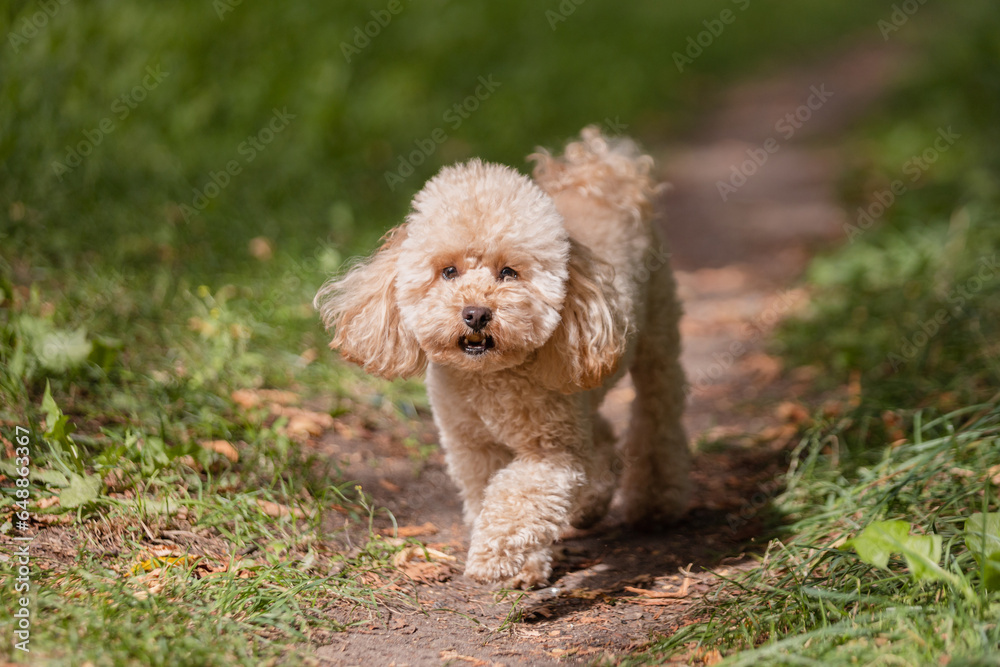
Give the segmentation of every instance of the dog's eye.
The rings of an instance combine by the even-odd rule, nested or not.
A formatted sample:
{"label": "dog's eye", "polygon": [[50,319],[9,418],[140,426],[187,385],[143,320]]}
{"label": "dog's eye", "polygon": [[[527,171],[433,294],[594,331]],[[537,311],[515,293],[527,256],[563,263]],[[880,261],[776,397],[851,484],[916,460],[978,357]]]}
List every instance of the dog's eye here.
{"label": "dog's eye", "polygon": [[446,280],[452,280],[458,277],[458,271],[455,266],[450,266],[442,269],[442,277]]}
{"label": "dog's eye", "polygon": [[516,271],[509,267],[504,267],[500,272],[499,276],[501,280],[512,280],[517,279],[518,275]]}

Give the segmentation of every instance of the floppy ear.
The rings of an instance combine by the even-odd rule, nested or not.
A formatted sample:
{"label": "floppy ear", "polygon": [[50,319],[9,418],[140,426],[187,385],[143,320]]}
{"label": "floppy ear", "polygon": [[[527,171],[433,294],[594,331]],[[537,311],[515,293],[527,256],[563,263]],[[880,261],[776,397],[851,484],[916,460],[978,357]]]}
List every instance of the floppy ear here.
{"label": "floppy ear", "polygon": [[388,379],[411,376],[422,371],[426,364],[426,358],[412,333],[403,325],[396,298],[397,261],[402,241],[407,237],[406,224],[389,232],[384,238],[382,246],[373,256],[351,268],[346,274],[328,281],[319,291],[313,303],[320,312],[327,329],[335,328],[335,336],[329,347],[339,350],[344,358],[363,367],[366,372]]}
{"label": "floppy ear", "polygon": [[534,370],[539,381],[549,388],[567,393],[595,388],[616,371],[625,350],[630,327],[623,297],[613,286],[614,268],[598,259],[585,247],[571,239],[568,267],[569,272],[560,323],[550,338],[537,352]]}

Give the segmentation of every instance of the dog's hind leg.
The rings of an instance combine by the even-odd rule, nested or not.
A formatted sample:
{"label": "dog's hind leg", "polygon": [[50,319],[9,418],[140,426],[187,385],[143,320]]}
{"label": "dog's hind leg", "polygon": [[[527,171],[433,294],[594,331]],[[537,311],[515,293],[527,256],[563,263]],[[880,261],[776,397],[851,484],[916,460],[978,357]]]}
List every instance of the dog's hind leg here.
{"label": "dog's hind leg", "polygon": [[594,451],[585,459],[586,484],[580,492],[570,524],[575,528],[584,529],[594,525],[606,515],[615,491],[621,469],[621,460],[615,449],[615,437],[610,423],[595,410],[592,416],[593,424],[593,443]]}
{"label": "dog's hind leg", "polygon": [[680,347],[679,321],[681,309],[676,297],[676,288],[669,266],[665,264],[651,272],[644,322],[640,324],[635,358],[629,369],[636,394],[632,407],[629,429],[622,451],[624,466],[621,497],[626,520],[633,522],[651,518],[670,521],[679,517],[686,509],[690,487],[689,473],[691,456],[684,427],[681,421],[685,399],[685,378],[679,359]]}

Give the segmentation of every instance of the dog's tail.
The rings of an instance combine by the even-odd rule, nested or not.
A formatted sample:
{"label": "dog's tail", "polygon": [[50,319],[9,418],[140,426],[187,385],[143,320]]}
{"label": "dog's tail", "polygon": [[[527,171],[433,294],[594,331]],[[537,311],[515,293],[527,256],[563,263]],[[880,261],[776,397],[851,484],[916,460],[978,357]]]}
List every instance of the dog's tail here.
{"label": "dog's tail", "polygon": [[586,196],[595,198],[625,213],[636,224],[651,218],[654,198],[663,186],[657,184],[651,174],[653,159],[641,151],[632,140],[624,137],[611,138],[603,136],[598,126],[592,125],[582,130],[580,139],[568,144],[562,156],[554,157],[542,148],[528,158],[535,162],[533,177],[540,187],[552,196],[564,190],[573,189]]}

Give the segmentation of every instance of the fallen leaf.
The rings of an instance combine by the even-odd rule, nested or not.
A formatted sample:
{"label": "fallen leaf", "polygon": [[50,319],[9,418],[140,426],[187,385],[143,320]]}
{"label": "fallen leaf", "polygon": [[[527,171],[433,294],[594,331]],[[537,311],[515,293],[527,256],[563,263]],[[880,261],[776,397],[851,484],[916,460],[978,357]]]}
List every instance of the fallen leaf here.
{"label": "fallen leaf", "polygon": [[254,391],[245,389],[232,391],[231,398],[236,404],[245,409],[250,409],[256,407],[261,404],[261,399],[259,397]]}
{"label": "fallen leaf", "polygon": [[713,649],[707,651],[700,656],[700,661],[706,666],[715,665],[723,660],[721,653],[718,649]]}
{"label": "fallen leaf", "polygon": [[440,652],[440,657],[442,661],[459,660],[468,662],[477,667],[487,666],[491,664],[490,662],[486,661],[470,656],[463,655],[452,649],[448,649]]}
{"label": "fallen leaf", "polygon": [[[269,389],[240,389],[232,392],[231,397],[234,402],[245,409],[257,407],[265,403],[271,403],[280,405],[296,405],[300,403],[301,397],[292,391]],[[274,412],[273,407],[270,411]]]}
{"label": "fallen leaf", "polygon": [[990,479],[992,484],[996,486],[1000,485],[1000,465],[995,465],[988,469],[986,474]]}
{"label": "fallen leaf", "polygon": [[567,649],[562,649],[558,648],[550,650],[550,654],[554,657],[559,658],[566,656],[573,655],[579,651],[578,647]]}
{"label": "fallen leaf", "polygon": [[400,486],[384,478],[379,478],[379,483],[383,488],[393,493],[398,493],[403,489]]}
{"label": "fallen leaf", "polygon": [[32,522],[44,525],[70,525],[73,521],[73,513],[68,513],[66,514],[32,514],[30,517]]}
{"label": "fallen leaf", "polygon": [[239,462],[239,454],[232,444],[225,440],[216,440],[204,441],[197,441],[200,446],[210,451],[220,454],[233,463]]}
{"label": "fallen leaf", "polygon": [[295,508],[265,500],[259,499],[256,502],[263,512],[269,517],[279,518],[292,515],[298,518],[304,518],[308,514],[300,508]]}
{"label": "fallen leaf", "polygon": [[252,238],[249,242],[249,251],[252,256],[260,261],[265,262],[269,260],[273,257],[273,249],[271,241],[267,237],[261,236]]}
{"label": "fallen leaf", "polygon": [[445,581],[451,578],[452,570],[448,563],[456,561],[455,557],[432,548],[415,545],[409,545],[394,555],[392,560],[394,567],[413,580],[427,583]]}
{"label": "fallen leaf", "polygon": [[439,530],[432,522],[427,522],[422,525],[416,526],[400,526],[396,529],[390,528],[383,529],[382,533],[385,535],[395,535],[404,538],[438,534]]}
{"label": "fallen leaf", "polygon": [[319,436],[326,430],[334,426],[335,420],[327,413],[311,411],[298,408],[279,405],[275,403],[270,406],[271,412],[277,416],[289,418],[285,428],[286,433],[290,436]]}
{"label": "fallen leaf", "polygon": [[37,509],[46,509],[50,507],[59,505],[59,496],[51,496],[46,498],[40,499],[37,503]]}
{"label": "fallen leaf", "polygon": [[776,408],[776,415],[781,421],[797,424],[807,424],[810,420],[809,415],[809,411],[800,403],[792,401],[784,401]]}
{"label": "fallen leaf", "polygon": [[861,405],[862,386],[861,388],[861,375],[860,371],[856,370],[851,372],[847,391],[849,399],[849,405],[855,408]]}
{"label": "fallen leaf", "polygon": [[677,591],[668,592],[637,588],[629,586],[625,586],[625,590],[649,598],[670,598],[674,599],[688,597],[690,586],[692,579],[686,576],[680,587]]}

